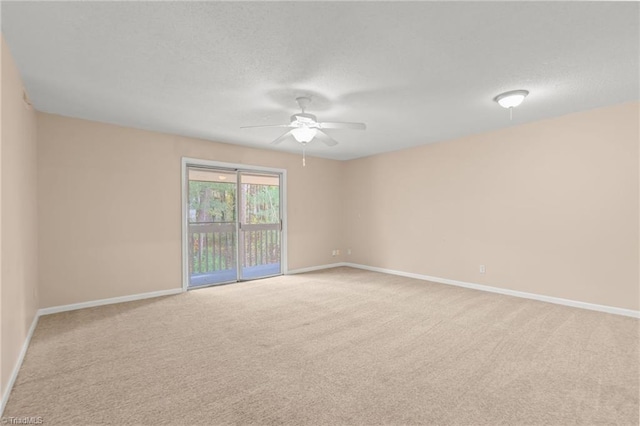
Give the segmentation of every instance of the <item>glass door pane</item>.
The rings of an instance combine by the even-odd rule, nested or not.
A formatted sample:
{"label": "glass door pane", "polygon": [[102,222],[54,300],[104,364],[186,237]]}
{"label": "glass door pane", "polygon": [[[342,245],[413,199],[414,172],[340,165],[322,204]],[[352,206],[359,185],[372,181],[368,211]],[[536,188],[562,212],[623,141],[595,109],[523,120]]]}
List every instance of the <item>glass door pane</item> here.
{"label": "glass door pane", "polygon": [[281,234],[280,175],[276,174],[240,172],[239,199],[240,242],[239,249],[241,262],[240,278],[245,280],[259,278],[281,274]]}
{"label": "glass door pane", "polygon": [[237,281],[238,277],[237,258],[237,173],[234,171],[192,167],[188,167],[188,228],[189,288]]}

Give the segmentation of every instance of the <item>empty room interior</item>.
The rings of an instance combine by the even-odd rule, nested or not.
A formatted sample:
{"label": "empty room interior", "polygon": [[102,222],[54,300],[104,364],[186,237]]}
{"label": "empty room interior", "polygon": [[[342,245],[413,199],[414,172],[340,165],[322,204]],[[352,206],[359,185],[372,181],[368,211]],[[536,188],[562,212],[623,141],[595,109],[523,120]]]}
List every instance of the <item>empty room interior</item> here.
{"label": "empty room interior", "polygon": [[640,2],[134,2],[2,1],[0,187],[0,416],[3,424],[27,424],[548,425],[639,424],[640,210]]}

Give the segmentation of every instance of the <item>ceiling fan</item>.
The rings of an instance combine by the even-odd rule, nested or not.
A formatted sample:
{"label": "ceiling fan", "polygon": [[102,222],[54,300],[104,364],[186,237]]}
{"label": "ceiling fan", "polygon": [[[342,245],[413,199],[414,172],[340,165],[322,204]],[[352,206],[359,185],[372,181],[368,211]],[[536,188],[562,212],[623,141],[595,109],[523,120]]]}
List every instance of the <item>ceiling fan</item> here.
{"label": "ceiling fan", "polygon": [[296,100],[302,112],[292,115],[289,124],[246,126],[240,128],[259,128],[280,127],[291,128],[291,129],[270,143],[273,145],[279,144],[290,135],[297,141],[304,146],[315,138],[316,138],[328,146],[336,146],[338,142],[325,133],[323,129],[348,129],[365,130],[367,126],[363,123],[337,122],[318,122],[316,116],[305,112],[311,101],[310,97],[298,97]]}

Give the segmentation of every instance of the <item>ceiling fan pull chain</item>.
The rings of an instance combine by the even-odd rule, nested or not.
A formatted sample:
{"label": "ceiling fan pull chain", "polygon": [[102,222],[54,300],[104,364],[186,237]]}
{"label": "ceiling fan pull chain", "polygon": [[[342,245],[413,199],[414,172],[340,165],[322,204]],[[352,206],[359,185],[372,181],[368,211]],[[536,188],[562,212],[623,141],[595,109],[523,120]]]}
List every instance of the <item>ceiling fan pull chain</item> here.
{"label": "ceiling fan pull chain", "polygon": [[305,148],[306,148],[303,144],[303,154],[302,163],[303,167],[306,167],[306,157]]}

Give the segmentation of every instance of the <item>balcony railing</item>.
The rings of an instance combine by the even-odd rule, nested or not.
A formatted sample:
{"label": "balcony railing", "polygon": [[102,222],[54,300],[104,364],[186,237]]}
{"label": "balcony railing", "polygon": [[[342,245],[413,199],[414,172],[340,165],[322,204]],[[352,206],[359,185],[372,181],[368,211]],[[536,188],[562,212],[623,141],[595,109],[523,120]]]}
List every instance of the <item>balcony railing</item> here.
{"label": "balcony railing", "polygon": [[[232,222],[220,222],[216,223],[189,223],[189,273],[193,280],[194,276],[212,275],[224,272],[228,275],[236,270],[236,224]],[[243,225],[241,232],[241,244],[239,248],[243,277],[259,275],[262,269],[267,276],[278,272],[281,259],[281,232],[278,224],[268,224],[252,225]]]}

